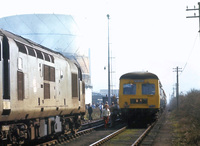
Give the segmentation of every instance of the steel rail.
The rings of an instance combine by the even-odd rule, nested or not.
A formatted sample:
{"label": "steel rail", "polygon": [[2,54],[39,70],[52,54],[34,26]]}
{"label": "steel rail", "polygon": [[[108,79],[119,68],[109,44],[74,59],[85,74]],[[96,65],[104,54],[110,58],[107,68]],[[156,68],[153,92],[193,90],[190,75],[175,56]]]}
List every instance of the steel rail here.
{"label": "steel rail", "polygon": [[137,146],[141,143],[144,138],[152,128],[155,124],[155,122],[149,126],[142,134],[132,145],[133,146]]}
{"label": "steel rail", "polygon": [[126,126],[116,131],[105,137],[90,145],[91,146],[97,146],[102,144],[114,137],[124,131],[127,127]]}
{"label": "steel rail", "polygon": [[93,126],[93,127],[82,130],[79,131],[72,135],[60,137],[61,138],[50,140],[50,141],[35,145],[38,146],[42,146],[46,145],[44,146],[51,145],[56,145],[56,144],[69,142],[70,140],[80,136],[88,133],[93,131],[94,129],[104,126],[104,124],[99,124],[101,125]]}

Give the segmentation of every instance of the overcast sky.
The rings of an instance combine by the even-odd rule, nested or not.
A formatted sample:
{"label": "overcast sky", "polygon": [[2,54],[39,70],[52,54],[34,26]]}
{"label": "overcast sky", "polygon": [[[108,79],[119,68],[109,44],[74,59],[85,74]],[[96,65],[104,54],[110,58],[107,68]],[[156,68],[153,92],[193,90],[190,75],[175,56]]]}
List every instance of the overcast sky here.
{"label": "overcast sky", "polygon": [[[45,0],[21,0],[15,1],[11,0],[1,1],[0,17],[4,17],[14,15],[40,13],[45,13],[68,14],[83,18],[86,23],[82,24],[78,24],[81,28],[85,28],[82,31],[87,41],[86,42],[91,51],[91,70],[93,89],[95,91],[107,88],[107,71],[103,68],[107,66],[108,30],[108,20],[106,15],[110,13],[110,46],[112,54],[113,74],[112,73],[114,88],[118,88],[119,84],[119,77],[124,73],[136,71],[148,71],[157,74],[161,81],[168,97],[173,91],[173,87],[176,81],[176,74],[173,68],[179,67],[184,69],[179,78],[180,87],[179,91],[185,93],[193,88],[200,89],[200,41],[198,32],[199,28],[199,18],[191,19],[186,18],[186,16],[194,16],[194,11],[186,13],[186,5],[189,8],[194,8],[194,4],[198,8],[198,0],[150,0],[137,1],[129,0]],[[197,10],[195,15],[199,15]]]}

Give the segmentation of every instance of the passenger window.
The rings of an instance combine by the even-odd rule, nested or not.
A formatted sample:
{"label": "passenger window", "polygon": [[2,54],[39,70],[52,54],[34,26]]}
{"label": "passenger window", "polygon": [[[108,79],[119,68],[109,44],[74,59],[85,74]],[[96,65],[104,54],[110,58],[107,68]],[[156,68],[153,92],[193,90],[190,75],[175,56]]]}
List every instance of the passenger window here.
{"label": "passenger window", "polygon": [[126,95],[135,95],[136,93],[136,84],[124,84],[123,87],[123,94]]}
{"label": "passenger window", "polygon": [[148,84],[142,84],[142,94],[145,95],[155,95],[155,84],[151,84],[147,83]]}

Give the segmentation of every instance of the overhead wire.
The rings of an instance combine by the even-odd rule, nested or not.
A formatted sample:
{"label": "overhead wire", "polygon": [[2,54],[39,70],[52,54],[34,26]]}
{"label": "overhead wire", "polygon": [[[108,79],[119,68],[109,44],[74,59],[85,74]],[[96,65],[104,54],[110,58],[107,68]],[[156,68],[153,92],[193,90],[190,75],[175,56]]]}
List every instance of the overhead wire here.
{"label": "overhead wire", "polygon": [[180,74],[181,75],[184,71],[187,65],[190,58],[195,47],[196,42],[199,34],[199,31],[196,35],[196,36],[194,41],[190,52],[186,62]]}

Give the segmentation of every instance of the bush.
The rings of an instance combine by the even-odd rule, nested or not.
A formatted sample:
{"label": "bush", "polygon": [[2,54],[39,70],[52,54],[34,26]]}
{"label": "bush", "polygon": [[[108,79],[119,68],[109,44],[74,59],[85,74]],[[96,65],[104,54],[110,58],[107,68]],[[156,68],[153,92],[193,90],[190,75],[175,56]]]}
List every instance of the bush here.
{"label": "bush", "polygon": [[186,95],[180,95],[179,98],[179,107],[177,110],[177,99],[175,98],[172,99],[170,103],[170,108],[173,112],[178,122],[180,128],[179,132],[181,137],[181,141],[183,141],[187,144],[192,145],[199,145],[200,143],[200,101],[200,90],[191,89],[193,90],[189,91]]}

